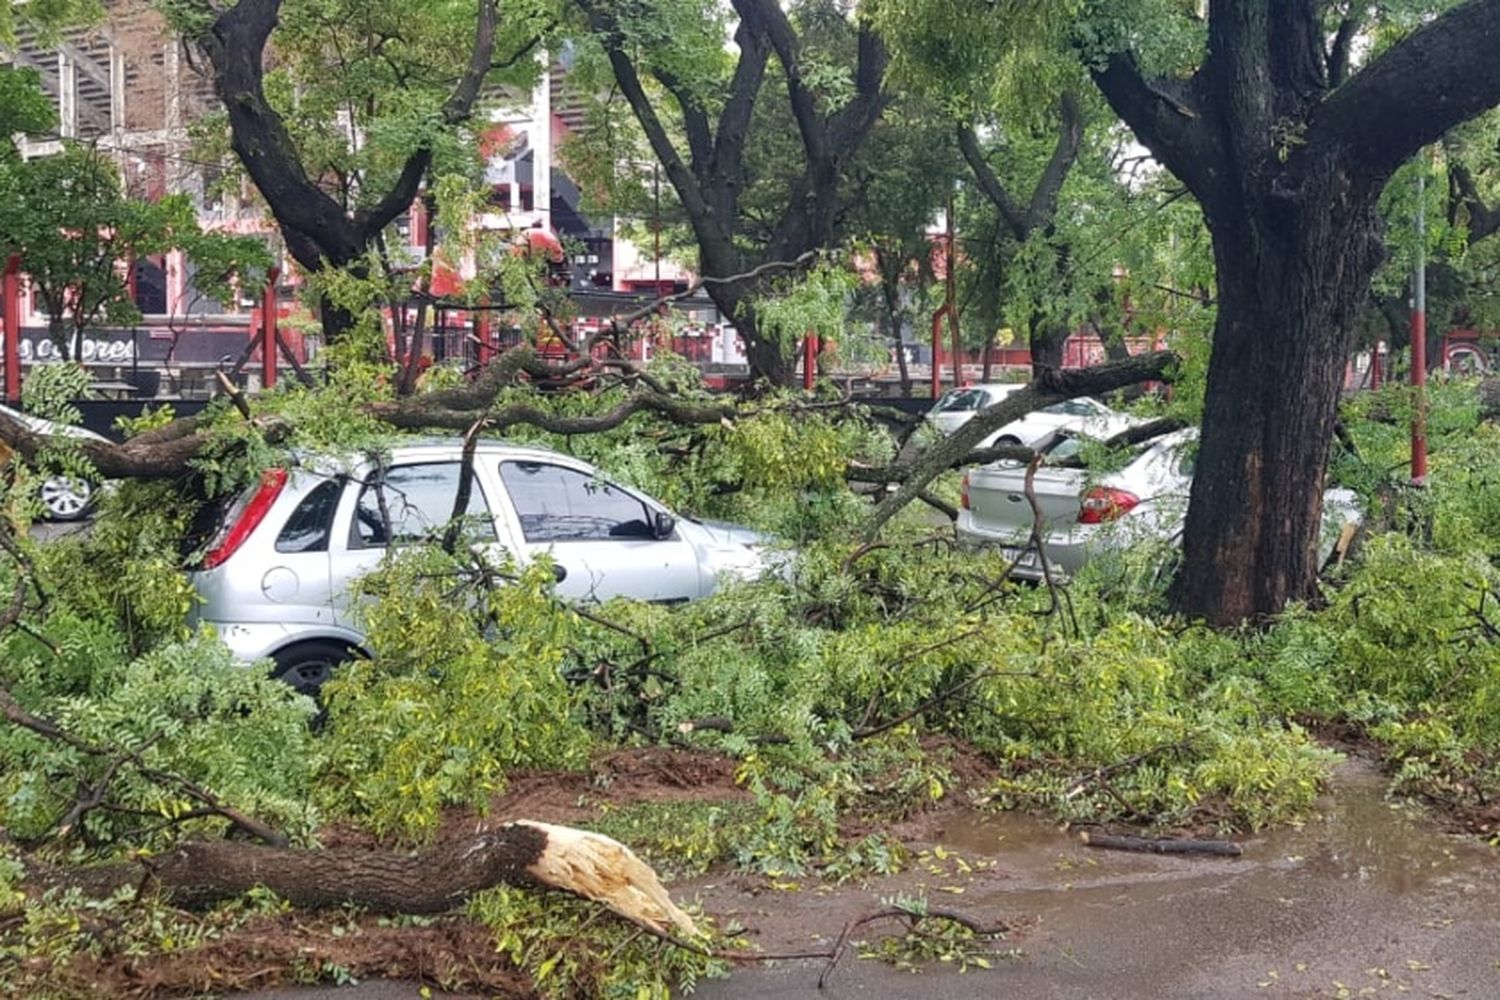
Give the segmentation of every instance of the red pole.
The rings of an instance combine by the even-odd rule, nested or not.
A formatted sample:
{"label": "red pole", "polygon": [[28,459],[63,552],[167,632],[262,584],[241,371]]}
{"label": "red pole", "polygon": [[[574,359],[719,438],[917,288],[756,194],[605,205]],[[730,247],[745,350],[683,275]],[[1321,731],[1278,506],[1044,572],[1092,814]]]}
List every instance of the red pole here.
{"label": "red pole", "polygon": [[21,398],[20,333],[20,275],[21,259],[19,254],[11,254],[6,263],[0,297],[3,301],[3,364],[6,402],[12,405],[18,404]]}
{"label": "red pole", "polygon": [[950,323],[953,361],[954,384],[956,388],[967,385],[962,369],[964,358],[956,309],[948,308],[948,318]]}
{"label": "red pole", "polygon": [[1411,477],[1413,485],[1424,486],[1427,473],[1426,407],[1425,393],[1426,375],[1426,309],[1418,308],[1413,311],[1411,326],[1412,347],[1411,356],[1411,384],[1415,388],[1416,404],[1411,427]]}
{"label": "red pole", "polygon": [[804,359],[803,386],[805,390],[810,391],[814,388],[816,372],[816,358],[819,351],[819,339],[816,333],[808,332],[804,340]]}
{"label": "red pole", "polygon": [[479,311],[474,314],[475,337],[478,342],[478,361],[481,366],[488,365],[493,353],[494,347],[491,339],[489,311]]}
{"label": "red pole", "polygon": [[268,390],[274,387],[277,375],[278,346],[277,341],[277,292],[276,285],[280,271],[279,267],[273,266],[268,271],[262,306],[262,390]]}

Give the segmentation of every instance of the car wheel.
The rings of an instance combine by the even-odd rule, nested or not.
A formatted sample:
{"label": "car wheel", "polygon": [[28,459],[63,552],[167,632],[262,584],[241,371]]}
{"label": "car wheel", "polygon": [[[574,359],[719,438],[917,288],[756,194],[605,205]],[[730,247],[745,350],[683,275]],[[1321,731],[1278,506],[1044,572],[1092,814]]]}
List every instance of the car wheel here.
{"label": "car wheel", "polygon": [[273,679],[284,681],[298,692],[319,700],[322,686],[332,677],[335,668],[359,655],[358,651],[347,644],[333,640],[316,640],[290,646],[276,653],[272,658],[275,664],[272,674]]}
{"label": "car wheel", "polygon": [[89,512],[94,498],[95,488],[87,479],[56,474],[44,480],[38,491],[39,498],[48,517],[55,521],[73,521],[83,518]]}
{"label": "car wheel", "polygon": [[1020,447],[1022,444],[1021,440],[1013,436],[1008,435],[998,439],[994,442],[995,446],[1002,447]]}

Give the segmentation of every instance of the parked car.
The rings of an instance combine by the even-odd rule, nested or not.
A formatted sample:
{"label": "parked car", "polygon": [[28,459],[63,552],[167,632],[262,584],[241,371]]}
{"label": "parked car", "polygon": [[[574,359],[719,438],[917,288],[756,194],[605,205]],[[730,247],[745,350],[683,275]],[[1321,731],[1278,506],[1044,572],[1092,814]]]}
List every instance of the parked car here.
{"label": "parked car", "polygon": [[[461,467],[462,441],[444,440],[398,445],[382,468],[366,460],[335,467],[320,461],[271,470],[227,507],[190,578],[202,601],[194,618],[213,627],[240,660],[273,659],[276,673],[299,690],[315,694],[337,664],[366,651],[356,602],[350,595],[350,583],[377,566],[389,548],[440,536],[454,508]],[[579,602],[622,596],[672,603],[708,596],[724,577],[751,578],[777,565],[768,538],[744,527],[677,517],[652,498],[610,482],[587,463],[542,449],[485,441],[477,446],[465,528],[471,543],[507,550],[524,564],[545,553],[554,560],[559,595]]]}
{"label": "parked car", "polygon": [[[53,521],[76,521],[88,515],[97,497],[97,484],[85,478],[58,473],[46,476],[38,486],[38,496],[46,516]],[[55,422],[23,413],[1,405],[0,412],[38,434],[101,441],[108,441],[104,437],[84,428]]]}
{"label": "parked car", "polygon": [[[1060,432],[1073,432],[1104,440],[1141,422],[1139,418],[1118,412],[1092,397],[1080,397],[1060,402],[1029,413],[1001,427],[983,439],[978,446],[1009,445],[1032,447],[1050,440]],[[1025,386],[1018,383],[985,383],[948,391],[927,414],[927,422],[945,434],[950,434],[971,420],[980,411],[1002,400]]]}
{"label": "parked car", "polygon": [[929,423],[944,434],[951,434],[970,420],[980,411],[1024,388],[1024,383],[982,383],[950,390],[940,397],[925,417]]}
{"label": "parked car", "polygon": [[[1055,435],[1044,447],[1046,458],[1034,475],[1033,488],[1042,516],[1042,550],[1054,579],[1070,578],[1092,559],[1150,544],[1179,545],[1196,458],[1197,428],[1188,428],[1143,444],[1122,468],[1091,480],[1087,470],[1057,464],[1080,454],[1084,439],[1072,434]],[[1044,575],[1037,549],[1028,547],[1035,517],[1024,489],[1025,467],[1017,463],[999,462],[972,469],[963,477],[957,533],[964,544],[1000,546],[1006,558],[1016,562],[1015,576],[1040,581]],[[1323,521],[1323,552],[1326,557],[1344,524],[1360,522],[1361,514],[1356,494],[1346,489],[1325,490]]]}

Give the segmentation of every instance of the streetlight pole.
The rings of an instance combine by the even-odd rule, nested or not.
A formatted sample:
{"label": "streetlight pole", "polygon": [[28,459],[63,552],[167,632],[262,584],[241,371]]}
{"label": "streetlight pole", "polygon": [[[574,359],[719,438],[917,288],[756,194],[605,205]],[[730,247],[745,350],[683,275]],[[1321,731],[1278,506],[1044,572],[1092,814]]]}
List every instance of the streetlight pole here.
{"label": "streetlight pole", "polygon": [[1420,161],[1417,177],[1416,244],[1411,323],[1411,383],[1414,388],[1414,408],[1411,430],[1411,481],[1414,486],[1424,486],[1427,474],[1427,444],[1426,437],[1427,405],[1425,389],[1426,379],[1426,294],[1425,271],[1425,178],[1426,158]]}

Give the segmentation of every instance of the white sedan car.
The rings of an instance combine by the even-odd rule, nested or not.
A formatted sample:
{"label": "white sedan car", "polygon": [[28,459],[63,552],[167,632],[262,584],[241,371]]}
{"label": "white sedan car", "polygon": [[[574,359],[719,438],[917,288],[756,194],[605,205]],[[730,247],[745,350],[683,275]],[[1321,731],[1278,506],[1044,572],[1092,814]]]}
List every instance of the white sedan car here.
{"label": "white sedan car", "polygon": [[[1103,476],[1091,476],[1087,469],[1056,464],[1077,456],[1082,443],[1079,438],[1062,434],[1045,445],[1047,460],[1034,474],[1033,489],[1042,517],[1042,553],[1029,545],[1035,517],[1024,489],[1025,467],[1019,463],[999,462],[972,469],[963,478],[957,533],[962,542],[973,545],[997,545],[1015,564],[1014,576],[1042,580],[1042,554],[1054,580],[1071,577],[1090,561],[1103,555],[1159,544],[1179,546],[1196,458],[1197,429],[1188,427],[1140,446],[1125,466]],[[1347,489],[1325,490],[1321,552],[1326,558],[1344,525],[1362,520],[1357,496]]]}
{"label": "white sedan car", "polygon": [[[1025,415],[999,428],[980,442],[979,446],[1010,445],[1034,447],[1049,441],[1063,431],[1100,439],[1107,439],[1140,423],[1139,418],[1118,412],[1092,397],[1079,397],[1057,403]],[[983,410],[1023,388],[1024,383],[983,383],[948,391],[927,414],[927,421],[944,434],[951,434]]]}

